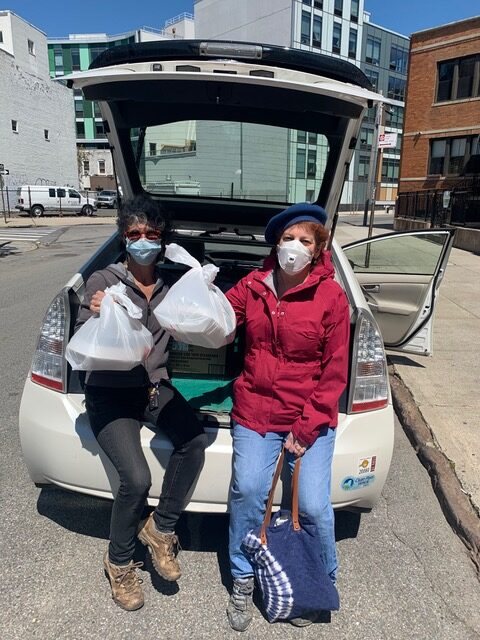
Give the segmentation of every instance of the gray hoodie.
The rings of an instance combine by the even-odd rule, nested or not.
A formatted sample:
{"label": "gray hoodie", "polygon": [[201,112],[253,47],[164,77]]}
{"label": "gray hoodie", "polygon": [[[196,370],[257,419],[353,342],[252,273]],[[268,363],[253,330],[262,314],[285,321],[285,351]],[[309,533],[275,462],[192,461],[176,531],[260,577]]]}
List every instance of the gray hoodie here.
{"label": "gray hoodie", "polygon": [[163,379],[168,379],[166,367],[169,353],[167,349],[170,335],[160,327],[153,311],[165,296],[173,281],[168,283],[159,275],[151,298],[149,302],[136,284],[132,275],[123,264],[117,263],[95,272],[91,275],[86,284],[85,293],[75,324],[75,332],[94,314],[89,308],[91,297],[98,291],[102,291],[109,287],[122,281],[126,286],[128,297],[138,306],[142,309],[141,323],[152,333],[154,346],[144,365],[139,365],[129,371],[92,371],[86,373],[86,384],[94,386],[119,387],[145,386]]}

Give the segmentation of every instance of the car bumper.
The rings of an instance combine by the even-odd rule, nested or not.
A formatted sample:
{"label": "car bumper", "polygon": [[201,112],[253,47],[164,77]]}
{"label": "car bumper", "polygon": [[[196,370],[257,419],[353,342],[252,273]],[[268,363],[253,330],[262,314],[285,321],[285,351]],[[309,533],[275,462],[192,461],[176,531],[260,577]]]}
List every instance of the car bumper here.
{"label": "car bumper", "polygon": [[[24,389],[20,408],[19,423],[22,451],[31,479],[38,484],[51,483],[69,490],[105,498],[112,498],[118,487],[117,474],[96,441],[90,428],[83,404],[83,394],[62,394],[42,387],[27,379]],[[357,415],[340,415],[336,441],[332,473],[332,501],[335,508],[371,508],[379,498],[388,474],[393,448],[394,413],[391,405],[384,409]],[[232,441],[227,416],[223,416],[223,428],[208,419],[204,422],[209,441],[204,467],[191,497],[188,509],[192,511],[211,512],[226,512],[231,475],[231,463]],[[141,431],[141,444],[152,473],[152,485],[148,501],[152,506],[157,503],[166,466],[172,449],[170,441],[145,425]],[[278,491],[277,502],[281,499]]]}

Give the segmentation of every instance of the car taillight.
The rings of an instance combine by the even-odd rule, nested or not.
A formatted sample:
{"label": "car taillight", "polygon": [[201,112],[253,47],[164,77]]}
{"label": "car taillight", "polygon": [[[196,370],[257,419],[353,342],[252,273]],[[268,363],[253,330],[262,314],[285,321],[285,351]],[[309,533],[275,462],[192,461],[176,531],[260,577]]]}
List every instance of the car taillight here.
{"label": "car taillight", "polygon": [[352,373],[349,413],[353,413],[383,408],[388,405],[388,378],[387,365],[382,338],[378,327],[372,317],[360,313],[356,326],[353,350]]}
{"label": "car taillight", "polygon": [[67,367],[65,357],[65,351],[68,338],[68,330],[70,323],[70,312],[67,292],[63,291],[54,298],[45,316],[40,330],[40,334],[31,367],[31,380],[41,385],[60,392],[66,392],[66,379]]}

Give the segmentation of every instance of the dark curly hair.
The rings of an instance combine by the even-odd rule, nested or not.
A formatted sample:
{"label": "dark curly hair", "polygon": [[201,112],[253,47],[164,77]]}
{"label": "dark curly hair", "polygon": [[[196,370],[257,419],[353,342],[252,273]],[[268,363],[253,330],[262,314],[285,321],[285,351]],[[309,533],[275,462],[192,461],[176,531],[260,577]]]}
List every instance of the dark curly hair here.
{"label": "dark curly hair", "polygon": [[171,231],[170,217],[168,213],[161,204],[146,196],[142,195],[138,195],[132,198],[123,200],[119,208],[116,221],[119,234],[122,238],[129,227],[134,224],[147,224],[153,228],[158,229],[162,232],[162,240],[165,241]]}

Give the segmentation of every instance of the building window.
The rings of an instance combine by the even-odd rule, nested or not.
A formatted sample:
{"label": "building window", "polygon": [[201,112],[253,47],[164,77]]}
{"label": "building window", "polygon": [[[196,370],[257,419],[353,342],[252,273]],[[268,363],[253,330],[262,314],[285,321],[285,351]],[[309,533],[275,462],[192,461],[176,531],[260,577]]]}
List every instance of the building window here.
{"label": "building window", "polygon": [[378,86],[379,74],[377,71],[370,69],[365,69],[365,74],[370,81],[374,91],[378,90]]}
{"label": "building window", "polygon": [[77,139],[84,139],[85,137],[85,129],[84,122],[76,122],[76,135]]}
{"label": "building window", "polygon": [[369,173],[369,156],[360,154],[359,158],[358,171],[358,179],[363,181],[368,179]]}
{"label": "building window", "polygon": [[296,159],[296,178],[305,178],[306,158],[306,153],[305,149],[298,149]]}
{"label": "building window", "polygon": [[72,47],[71,50],[72,65],[72,69],[73,71],[77,71],[81,69],[80,64],[80,55],[79,48],[77,47]]}
{"label": "building window", "polygon": [[310,45],[310,40],[311,18],[311,14],[308,12],[302,11],[301,28],[301,44]]}
{"label": "building window", "polygon": [[480,96],[480,54],[441,62],[438,65],[437,98],[438,102]]}
{"label": "building window", "polygon": [[309,132],[308,135],[308,143],[311,145],[316,145],[317,143],[317,134],[313,132]]}
{"label": "building window", "polygon": [[392,45],[390,53],[390,69],[396,71],[400,73],[407,74],[408,58],[408,51],[402,48],[395,45]]}
{"label": "building window", "polygon": [[105,134],[103,122],[96,122],[95,125],[95,137],[98,138],[106,138],[106,134]]}
{"label": "building window", "polygon": [[101,174],[105,174],[106,170],[105,169],[105,160],[99,160],[98,163],[98,173]]}
{"label": "building window", "polygon": [[405,94],[406,80],[403,78],[401,78],[390,76],[389,75],[388,90],[387,94],[388,98],[395,99],[400,101],[404,101]]}
{"label": "building window", "polygon": [[369,36],[366,42],[366,62],[373,64],[378,66],[380,62],[381,44],[381,40],[375,37]]}
{"label": "building window", "polygon": [[313,5],[315,8],[319,9],[323,9],[323,0],[314,0]]}
{"label": "building window", "polygon": [[155,143],[149,143],[149,155],[152,156],[156,156],[157,154],[157,144]]}
{"label": "building window", "polygon": [[357,46],[357,30],[352,28],[350,28],[349,37],[349,47],[348,56],[351,58],[356,58]]}
{"label": "building window", "polygon": [[351,21],[354,22],[358,22],[359,12],[359,0],[351,0]]}
{"label": "building window", "polygon": [[334,0],[334,14],[338,16],[342,16],[343,10],[343,0]]}
{"label": "building window", "polygon": [[306,142],[306,132],[302,131],[297,131],[297,142],[303,144],[307,143]]}
{"label": "building window", "polygon": [[313,20],[313,39],[312,43],[314,47],[321,48],[322,30],[322,17],[314,15]]}
{"label": "building window", "polygon": [[335,22],[333,26],[332,50],[335,53],[339,54],[341,49],[341,32],[342,28],[340,23]]}
{"label": "building window", "polygon": [[391,105],[386,112],[386,126],[394,128],[403,128],[403,119],[404,111],[403,107],[395,106]]}
{"label": "building window", "polygon": [[461,175],[466,164],[472,155],[478,154],[479,146],[479,136],[462,136],[464,137],[444,138],[430,141],[430,149],[429,174],[450,175]]}
{"label": "building window", "polygon": [[100,54],[104,52],[107,48],[106,46],[95,46],[97,47],[92,47],[90,50],[90,57],[92,63]]}
{"label": "building window", "polygon": [[12,119],[11,122],[11,127],[13,132],[18,133],[18,121]]}
{"label": "building window", "polygon": [[61,46],[54,46],[53,50],[54,58],[54,65],[55,75],[61,75],[63,72],[63,51]]}
{"label": "building window", "polygon": [[74,100],[75,114],[76,118],[83,118],[84,116],[84,105],[83,100]]}
{"label": "building window", "polygon": [[93,104],[94,106],[94,117],[97,118],[102,118],[102,116],[98,102],[95,101]]}
{"label": "building window", "polygon": [[73,93],[74,97],[77,97],[82,98],[83,94],[81,89],[73,89]]}
{"label": "building window", "polygon": [[0,43],[3,43],[3,33],[4,32],[0,31]]}
{"label": "building window", "polygon": [[373,143],[373,136],[374,132],[373,129],[365,128],[367,127],[362,127],[361,129],[360,136],[360,140],[361,148],[363,149],[370,148]]}
{"label": "building window", "polygon": [[303,4],[310,6],[311,6],[311,0],[302,0]]}
{"label": "building window", "polygon": [[33,41],[29,39],[27,40],[28,46],[28,50],[29,54],[34,56],[35,54],[35,46]]}
{"label": "building window", "polygon": [[316,149],[309,149],[308,151],[307,166],[307,178],[315,178],[316,174],[316,166],[317,154]]}
{"label": "building window", "polygon": [[384,158],[382,164],[382,169],[381,178],[382,182],[394,183],[398,182],[400,159]]}
{"label": "building window", "polygon": [[83,175],[88,177],[90,169],[90,164],[89,160],[84,160],[83,163]]}
{"label": "building window", "polygon": [[48,129],[44,129],[44,136],[45,140],[49,141],[47,140],[51,139],[49,137],[49,131]]}

